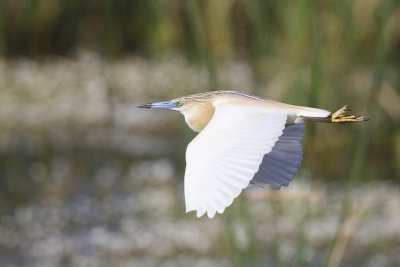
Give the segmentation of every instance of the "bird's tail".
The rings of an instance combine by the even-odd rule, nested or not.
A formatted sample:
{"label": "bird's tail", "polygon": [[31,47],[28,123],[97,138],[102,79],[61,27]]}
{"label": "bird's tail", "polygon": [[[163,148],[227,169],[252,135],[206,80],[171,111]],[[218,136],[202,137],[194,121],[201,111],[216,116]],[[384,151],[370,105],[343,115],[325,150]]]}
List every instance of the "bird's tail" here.
{"label": "bird's tail", "polygon": [[314,108],[306,107],[298,107],[299,109],[297,112],[297,116],[299,117],[308,118],[306,117],[317,118],[327,118],[330,114],[331,116],[331,112],[326,110]]}

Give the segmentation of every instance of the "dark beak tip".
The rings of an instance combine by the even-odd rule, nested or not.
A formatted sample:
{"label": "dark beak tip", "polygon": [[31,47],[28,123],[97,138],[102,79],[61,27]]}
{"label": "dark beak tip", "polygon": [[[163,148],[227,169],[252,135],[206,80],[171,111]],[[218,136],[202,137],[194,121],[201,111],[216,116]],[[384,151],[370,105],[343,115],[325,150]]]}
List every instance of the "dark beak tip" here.
{"label": "dark beak tip", "polygon": [[151,104],[149,103],[145,104],[141,104],[136,106],[136,108],[151,108]]}

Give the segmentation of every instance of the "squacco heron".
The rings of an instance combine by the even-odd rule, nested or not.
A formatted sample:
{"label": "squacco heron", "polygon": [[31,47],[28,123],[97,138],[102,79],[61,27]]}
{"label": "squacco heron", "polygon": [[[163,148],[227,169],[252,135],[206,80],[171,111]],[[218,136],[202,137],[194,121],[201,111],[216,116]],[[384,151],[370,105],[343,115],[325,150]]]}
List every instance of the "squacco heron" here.
{"label": "squacco heron", "polygon": [[332,114],[326,110],[287,104],[234,91],[215,91],[180,97],[166,102],[149,103],[138,106],[140,108],[163,109],[179,111],[184,115],[186,123],[194,131],[199,133],[189,144],[186,151],[186,167],[184,181],[186,212],[196,211],[199,218],[206,213],[211,218],[215,216],[216,212],[222,213],[249,184],[264,185],[269,184],[271,188],[278,190],[283,186],[288,186],[298,171],[302,161],[303,155],[301,140],[305,134],[304,127],[304,121],[335,123],[360,122],[367,120],[363,117],[345,114],[349,110],[347,105]]}

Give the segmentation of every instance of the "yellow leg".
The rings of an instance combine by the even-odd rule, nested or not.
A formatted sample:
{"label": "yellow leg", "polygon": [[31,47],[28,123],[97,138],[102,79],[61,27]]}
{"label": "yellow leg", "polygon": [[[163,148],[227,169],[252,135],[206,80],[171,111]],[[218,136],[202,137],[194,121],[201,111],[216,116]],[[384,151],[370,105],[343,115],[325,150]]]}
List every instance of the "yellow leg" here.
{"label": "yellow leg", "polygon": [[346,105],[331,115],[331,122],[334,123],[356,122],[360,122],[369,120],[361,116],[350,115],[346,115],[346,112],[350,110],[348,105]]}

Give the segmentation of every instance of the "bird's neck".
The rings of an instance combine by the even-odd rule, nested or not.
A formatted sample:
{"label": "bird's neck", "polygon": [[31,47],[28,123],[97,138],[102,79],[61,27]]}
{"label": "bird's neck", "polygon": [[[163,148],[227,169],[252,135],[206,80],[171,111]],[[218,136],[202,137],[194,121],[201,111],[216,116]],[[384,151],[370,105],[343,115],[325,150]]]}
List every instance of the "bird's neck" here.
{"label": "bird's neck", "polygon": [[213,116],[215,111],[215,107],[211,104],[209,103],[205,103],[203,104],[199,104],[183,112],[184,117],[185,115],[185,120],[189,127],[194,131],[198,132],[202,131],[209,122]]}

